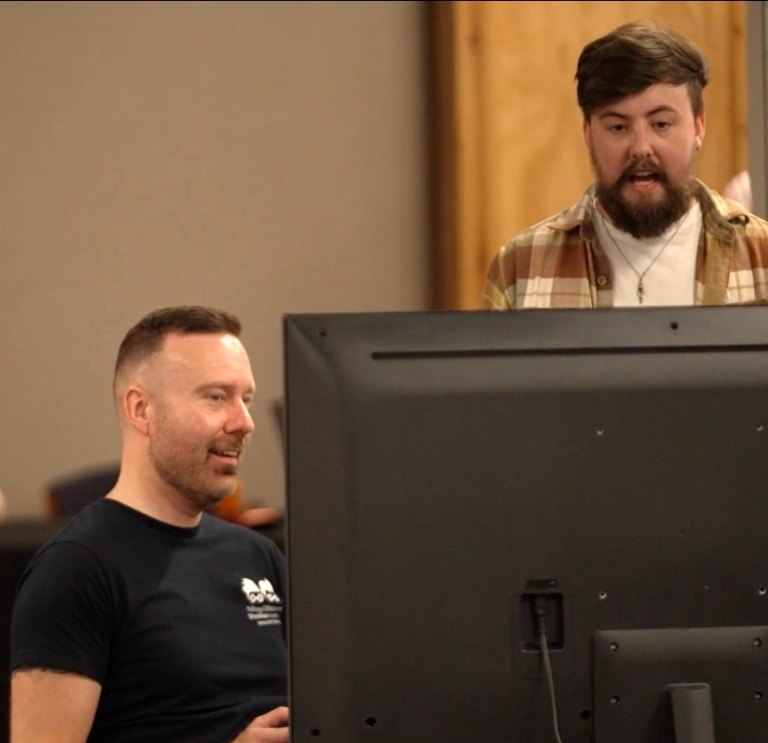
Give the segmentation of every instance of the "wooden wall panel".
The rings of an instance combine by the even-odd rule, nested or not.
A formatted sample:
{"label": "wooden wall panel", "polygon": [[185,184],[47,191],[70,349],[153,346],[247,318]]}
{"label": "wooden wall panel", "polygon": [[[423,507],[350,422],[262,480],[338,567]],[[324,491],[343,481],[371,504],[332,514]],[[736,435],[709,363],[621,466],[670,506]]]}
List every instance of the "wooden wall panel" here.
{"label": "wooden wall panel", "polygon": [[521,230],[573,203],[583,192],[593,177],[581,130],[581,115],[577,104],[574,75],[578,57],[584,45],[622,23],[635,20],[649,20],[678,30],[700,46],[711,67],[711,84],[705,89],[706,137],[696,173],[715,190],[722,190],[728,179],[747,165],[746,138],[745,3],[741,2],[469,2],[461,1],[432,3],[436,80],[435,119],[438,283],[435,303],[439,308],[475,308],[489,261],[504,242]]}

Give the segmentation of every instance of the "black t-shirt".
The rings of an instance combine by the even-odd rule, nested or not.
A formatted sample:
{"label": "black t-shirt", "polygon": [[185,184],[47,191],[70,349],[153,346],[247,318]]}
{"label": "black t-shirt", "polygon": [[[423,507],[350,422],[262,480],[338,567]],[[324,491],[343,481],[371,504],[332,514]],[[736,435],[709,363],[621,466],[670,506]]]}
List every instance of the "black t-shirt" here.
{"label": "black t-shirt", "polygon": [[204,514],[198,528],[173,527],[111,500],[102,499],[90,505],[38,551],[21,578],[13,612],[11,632],[11,669],[27,664],[71,671],[95,679],[103,688],[88,743],[174,743],[228,743],[257,715],[287,702],[287,657],[285,639],[284,567],[282,554],[270,540],[247,528]]}

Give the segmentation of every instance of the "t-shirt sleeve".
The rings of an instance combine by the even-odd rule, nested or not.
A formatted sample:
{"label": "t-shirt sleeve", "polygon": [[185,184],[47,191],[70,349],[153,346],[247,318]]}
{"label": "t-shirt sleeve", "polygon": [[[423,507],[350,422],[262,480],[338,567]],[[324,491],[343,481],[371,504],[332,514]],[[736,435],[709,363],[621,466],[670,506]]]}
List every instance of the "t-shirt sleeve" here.
{"label": "t-shirt sleeve", "polygon": [[74,542],[57,542],[42,549],[32,560],[20,579],[14,603],[11,626],[11,671],[23,665],[41,666],[78,673],[103,683],[107,667],[114,617],[112,594],[106,572],[100,560],[86,548]]}

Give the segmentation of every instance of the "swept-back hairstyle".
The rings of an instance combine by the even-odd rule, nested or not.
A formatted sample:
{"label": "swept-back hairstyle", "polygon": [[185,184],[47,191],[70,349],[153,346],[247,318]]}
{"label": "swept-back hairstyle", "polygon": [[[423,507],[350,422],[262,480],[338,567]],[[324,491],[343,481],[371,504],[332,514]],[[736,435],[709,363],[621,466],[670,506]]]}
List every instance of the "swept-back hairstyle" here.
{"label": "swept-back hairstyle", "polygon": [[596,110],[630,95],[638,93],[655,84],[687,85],[694,116],[703,113],[703,90],[709,81],[709,69],[701,51],[690,41],[673,30],[642,23],[629,23],[621,26],[585,46],[578,60],[576,75],[578,103],[587,122]]}

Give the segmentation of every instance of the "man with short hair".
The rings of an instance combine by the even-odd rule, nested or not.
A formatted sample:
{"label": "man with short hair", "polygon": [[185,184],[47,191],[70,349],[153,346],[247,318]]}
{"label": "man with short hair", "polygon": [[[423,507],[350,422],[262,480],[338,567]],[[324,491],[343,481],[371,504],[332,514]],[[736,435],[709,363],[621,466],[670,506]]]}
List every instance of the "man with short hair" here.
{"label": "man with short hair", "polygon": [[634,22],[622,26],[585,46],[576,65],[577,97],[583,116],[583,135],[597,178],[578,203],[517,235],[502,248],[491,262],[479,305],[480,309],[575,308],[717,305],[764,301],[768,293],[768,223],[745,210],[742,204],[722,198],[693,176],[695,160],[706,135],[702,92],[709,79],[708,66],[696,46],[674,31]]}
{"label": "man with short hair", "polygon": [[107,496],[87,506],[36,554],[22,577],[14,606],[11,635],[11,743],[144,743],[148,741],[218,743],[287,743],[288,737],[286,698],[285,592],[283,555],[270,540],[243,526],[228,523],[207,513],[235,489],[238,465],[254,426],[249,410],[255,391],[249,358],[241,342],[239,320],[226,312],[194,306],[162,309],[148,315],[128,332],[119,348],[114,377],[114,395],[122,437],[121,471],[115,487]]}

